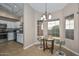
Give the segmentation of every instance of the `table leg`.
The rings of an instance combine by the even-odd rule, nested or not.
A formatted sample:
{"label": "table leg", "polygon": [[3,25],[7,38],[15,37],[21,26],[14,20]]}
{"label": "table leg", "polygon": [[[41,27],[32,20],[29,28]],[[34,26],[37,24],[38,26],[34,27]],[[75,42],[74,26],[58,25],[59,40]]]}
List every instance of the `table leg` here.
{"label": "table leg", "polygon": [[54,40],[50,43],[52,43],[51,48],[51,54],[53,54],[54,46]]}
{"label": "table leg", "polygon": [[42,48],[42,40],[40,40],[40,48]]}
{"label": "table leg", "polygon": [[45,40],[43,38],[43,51],[45,51]]}
{"label": "table leg", "polygon": [[48,48],[47,43],[47,39],[46,42],[46,48]]}

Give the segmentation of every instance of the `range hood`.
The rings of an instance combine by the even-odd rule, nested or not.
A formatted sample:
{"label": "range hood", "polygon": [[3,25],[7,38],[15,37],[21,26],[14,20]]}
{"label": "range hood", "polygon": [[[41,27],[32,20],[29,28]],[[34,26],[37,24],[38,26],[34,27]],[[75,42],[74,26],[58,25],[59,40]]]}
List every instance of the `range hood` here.
{"label": "range hood", "polygon": [[0,20],[11,21],[19,21],[19,18],[11,13],[3,10],[0,10]]}
{"label": "range hood", "polygon": [[0,20],[10,21],[14,22],[19,21],[19,19],[13,18],[2,16],[0,16]]}

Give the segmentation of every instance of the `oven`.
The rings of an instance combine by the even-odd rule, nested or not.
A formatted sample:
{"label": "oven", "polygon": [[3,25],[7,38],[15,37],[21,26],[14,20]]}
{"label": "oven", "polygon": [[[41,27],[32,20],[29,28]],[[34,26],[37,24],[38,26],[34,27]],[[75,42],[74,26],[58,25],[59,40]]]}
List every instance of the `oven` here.
{"label": "oven", "polygon": [[0,42],[8,40],[7,39],[7,33],[6,28],[7,30],[7,24],[0,24]]}

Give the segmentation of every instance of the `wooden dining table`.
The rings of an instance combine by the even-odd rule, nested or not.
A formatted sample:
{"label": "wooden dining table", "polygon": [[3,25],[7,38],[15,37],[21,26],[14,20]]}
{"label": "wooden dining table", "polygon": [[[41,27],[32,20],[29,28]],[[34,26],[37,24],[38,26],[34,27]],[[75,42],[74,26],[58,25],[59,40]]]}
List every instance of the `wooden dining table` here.
{"label": "wooden dining table", "polygon": [[[60,39],[60,37],[53,37],[51,38],[46,38],[48,39],[43,38],[43,51],[47,50],[48,48],[51,52],[52,55],[53,53],[54,47],[54,43],[55,39]],[[49,41],[51,44],[51,46],[49,48],[48,43]]]}

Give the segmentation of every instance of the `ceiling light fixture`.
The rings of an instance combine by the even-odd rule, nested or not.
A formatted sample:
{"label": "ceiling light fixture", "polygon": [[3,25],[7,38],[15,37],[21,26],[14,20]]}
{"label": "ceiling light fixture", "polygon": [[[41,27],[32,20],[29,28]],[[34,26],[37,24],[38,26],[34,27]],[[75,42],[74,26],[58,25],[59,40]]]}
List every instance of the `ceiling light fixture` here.
{"label": "ceiling light fixture", "polygon": [[42,16],[41,19],[42,20],[50,20],[52,17],[51,13],[48,13],[47,8],[47,3],[45,3],[45,11]]}

